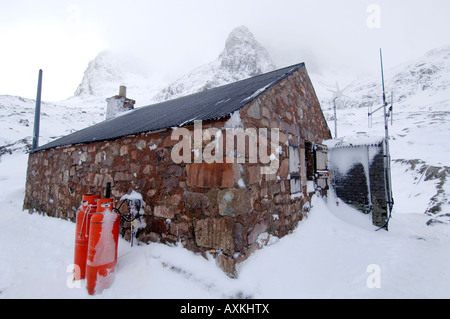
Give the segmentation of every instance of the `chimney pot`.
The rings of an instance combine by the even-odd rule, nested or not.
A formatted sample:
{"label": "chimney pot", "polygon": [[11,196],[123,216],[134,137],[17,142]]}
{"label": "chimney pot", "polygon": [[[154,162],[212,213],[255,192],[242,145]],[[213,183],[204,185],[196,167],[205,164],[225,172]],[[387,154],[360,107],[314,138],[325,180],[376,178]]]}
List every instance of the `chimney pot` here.
{"label": "chimney pot", "polygon": [[119,96],[126,98],[126,88],[127,90],[126,86],[120,86],[119,92]]}

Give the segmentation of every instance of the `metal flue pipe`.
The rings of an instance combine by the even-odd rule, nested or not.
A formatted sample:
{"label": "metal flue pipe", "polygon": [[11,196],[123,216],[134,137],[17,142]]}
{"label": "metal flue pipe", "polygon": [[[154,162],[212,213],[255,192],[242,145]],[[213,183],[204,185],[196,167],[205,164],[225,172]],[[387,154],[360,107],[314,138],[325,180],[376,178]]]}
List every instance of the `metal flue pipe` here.
{"label": "metal flue pipe", "polygon": [[42,76],[43,72],[42,69],[39,70],[38,85],[36,103],[35,113],[34,126],[33,137],[32,146],[32,150],[36,149],[38,147],[39,141],[40,121],[41,96],[42,86]]}

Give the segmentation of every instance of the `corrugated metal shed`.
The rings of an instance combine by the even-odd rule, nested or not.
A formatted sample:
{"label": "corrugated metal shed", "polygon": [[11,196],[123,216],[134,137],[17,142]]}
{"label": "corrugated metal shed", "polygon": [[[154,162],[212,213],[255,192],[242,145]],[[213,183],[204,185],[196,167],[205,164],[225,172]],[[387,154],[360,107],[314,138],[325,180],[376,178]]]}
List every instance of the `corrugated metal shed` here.
{"label": "corrugated metal shed", "polygon": [[191,124],[195,120],[209,121],[226,117],[250,103],[260,95],[299,69],[304,67],[304,63],[301,63],[251,78],[176,99],[140,108],[110,120],[105,121],[58,139],[38,148],[34,152],[64,146],[110,140],[126,136],[147,132],[153,132],[169,128]]}

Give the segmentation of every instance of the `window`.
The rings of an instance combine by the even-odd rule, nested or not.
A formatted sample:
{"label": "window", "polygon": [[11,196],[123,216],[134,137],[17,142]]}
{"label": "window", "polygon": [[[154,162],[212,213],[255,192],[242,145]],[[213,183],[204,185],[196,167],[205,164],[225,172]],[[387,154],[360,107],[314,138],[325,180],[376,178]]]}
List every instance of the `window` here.
{"label": "window", "polygon": [[306,173],[306,177],[308,181],[314,181],[315,188],[328,189],[328,148],[324,145],[309,142],[305,142],[305,151]]}
{"label": "window", "polygon": [[328,149],[325,145],[317,144],[316,144],[314,148],[315,148],[315,174],[316,182],[317,186],[321,189],[328,189]]}
{"label": "window", "polygon": [[313,181],[314,179],[314,175],[316,170],[315,165],[315,153],[313,145],[311,142],[305,142],[305,151],[306,171],[306,176],[308,181]]}
{"label": "window", "polygon": [[302,190],[301,186],[300,165],[300,163],[299,150],[297,146],[289,146],[289,167],[290,179],[291,195],[300,194]]}

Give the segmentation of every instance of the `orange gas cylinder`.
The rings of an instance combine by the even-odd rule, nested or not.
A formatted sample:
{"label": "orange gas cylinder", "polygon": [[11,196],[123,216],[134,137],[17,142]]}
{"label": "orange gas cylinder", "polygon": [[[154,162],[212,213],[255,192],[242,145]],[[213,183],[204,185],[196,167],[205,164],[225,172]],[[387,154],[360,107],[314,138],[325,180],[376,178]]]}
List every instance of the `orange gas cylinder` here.
{"label": "orange gas cylinder", "polygon": [[118,239],[119,233],[120,219],[119,215],[113,212],[113,199],[107,198],[97,200],[97,212],[91,219],[89,236],[88,255],[86,269],[87,289],[89,294],[101,293],[105,289],[109,287],[114,282],[114,273],[117,260]]}
{"label": "orange gas cylinder", "polygon": [[75,240],[74,263],[76,265],[74,269],[74,280],[80,280],[85,278],[85,273],[88,247],[89,231],[91,216],[96,213],[97,207],[96,200],[100,198],[100,195],[94,195],[88,194],[82,196],[82,200],[81,205],[76,214],[76,229]]}

